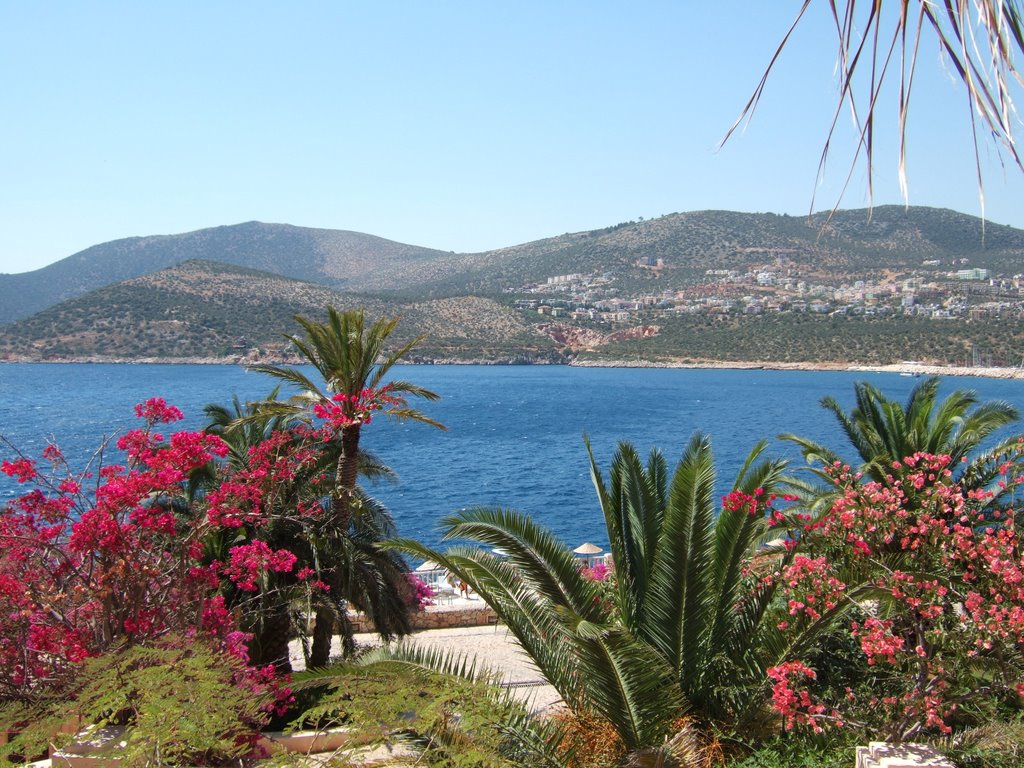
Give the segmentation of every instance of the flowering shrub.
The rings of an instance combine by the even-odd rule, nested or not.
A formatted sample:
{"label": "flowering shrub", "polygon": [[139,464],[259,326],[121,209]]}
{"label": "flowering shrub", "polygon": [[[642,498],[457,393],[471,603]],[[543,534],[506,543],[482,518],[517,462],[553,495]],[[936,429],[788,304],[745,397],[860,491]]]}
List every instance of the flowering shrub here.
{"label": "flowering shrub", "polygon": [[[206,508],[210,523],[218,527],[239,529],[247,526],[257,530],[282,515],[291,517],[293,512],[305,520],[316,520],[324,512],[317,500],[316,492],[328,479],[324,472],[314,470],[322,456],[322,446],[333,438],[334,432],[329,428],[315,429],[302,424],[286,429],[275,430],[250,446],[245,444],[242,457],[233,456],[231,462],[221,467],[222,475],[206,495]],[[311,493],[296,495],[295,483],[303,484]]]}
{"label": "flowering shrub", "polygon": [[815,672],[796,659],[769,670],[773,705],[788,727],[808,726],[815,730],[844,719],[887,732],[890,738],[908,738],[923,730],[949,734],[955,721],[1002,701],[1018,706],[1024,703],[1024,547],[1017,531],[1013,510],[985,510],[989,491],[965,491],[952,480],[949,457],[917,454],[897,463],[886,483],[867,482],[838,463],[830,471],[839,495],[819,519],[805,522],[792,532],[793,553],[767,579],[779,585],[782,598],[780,629],[791,632],[811,622],[834,620],[856,605],[869,616],[847,626],[859,644],[864,665],[871,667],[871,694],[859,698],[847,693],[842,701],[816,702],[812,696]]}
{"label": "flowering shrub", "polygon": [[[261,572],[292,570],[296,555],[255,541],[232,548],[227,564],[204,562],[204,541],[218,529],[229,528],[236,519],[226,514],[200,515],[195,509],[186,482],[191,474],[227,453],[227,444],[214,435],[183,431],[164,438],[156,429],[182,419],[181,411],[155,397],[135,408],[144,425],[121,436],[116,443],[125,456],[125,465],[109,464],[74,475],[58,447],[51,445],[42,453],[47,470],[23,455],[0,463],[0,471],[32,488],[3,507],[0,522],[0,698],[22,698],[62,684],[68,673],[84,660],[107,651],[172,635],[187,640],[201,635],[220,649],[247,663],[247,636],[238,630],[231,610],[217,590],[225,580],[242,590],[253,589]],[[272,670],[251,669],[235,681],[246,690],[265,690],[274,683]],[[220,499],[252,500],[253,484],[244,483],[222,487]],[[287,689],[280,690],[279,703],[288,698]]]}
{"label": "flowering shrub", "polygon": [[582,574],[590,581],[599,582],[603,582],[609,578],[612,574],[612,570],[604,562],[599,562],[592,566],[586,566],[581,569]]}
{"label": "flowering shrub", "polygon": [[812,558],[802,554],[796,554],[788,565],[782,568],[780,576],[784,594],[786,598],[786,609],[789,616],[807,622],[817,621],[823,617],[821,611],[833,611],[843,597],[846,585],[837,578],[829,574],[829,566],[824,556]]}
{"label": "flowering shrub", "polygon": [[[825,706],[814,702],[803,682],[816,679],[816,672],[800,661],[790,661],[768,669],[767,674],[772,683],[772,703],[775,709],[783,718],[785,729],[791,730],[798,725],[807,725],[815,732],[822,733],[821,721],[826,712]],[[830,716],[835,718],[838,713],[832,712]]]}
{"label": "flowering shrub", "polygon": [[410,589],[408,596],[408,603],[410,608],[414,610],[419,611],[425,607],[433,604],[433,592],[430,586],[416,575],[412,573],[406,574]]}
{"label": "flowering shrub", "polygon": [[400,406],[405,404],[405,398],[391,394],[392,385],[385,385],[377,389],[365,388],[357,395],[348,395],[342,392],[333,395],[330,404],[317,404],[313,406],[314,415],[325,422],[326,427],[337,431],[349,426],[367,424],[371,423],[373,414],[387,407]]}
{"label": "flowering shrub", "polygon": [[614,568],[602,561],[589,566],[581,562],[579,568],[583,577],[595,587],[597,593],[594,598],[595,604],[599,605],[607,619],[611,621],[618,616],[617,597],[618,585]]}

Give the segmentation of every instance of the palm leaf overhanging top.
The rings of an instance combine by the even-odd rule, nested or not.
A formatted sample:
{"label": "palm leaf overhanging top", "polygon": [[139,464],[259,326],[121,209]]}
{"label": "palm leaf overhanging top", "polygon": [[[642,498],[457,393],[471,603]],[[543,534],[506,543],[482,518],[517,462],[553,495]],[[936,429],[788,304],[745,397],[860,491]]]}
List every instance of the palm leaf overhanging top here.
{"label": "palm leaf overhanging top", "polygon": [[[914,2],[889,3],[848,0],[828,3],[836,38],[839,91],[837,104],[819,161],[819,177],[826,166],[842,111],[848,106],[857,132],[852,160],[840,200],[849,184],[859,159],[866,159],[869,197],[873,197],[873,176],[876,118],[885,82],[897,78],[898,177],[903,197],[907,199],[906,151],[909,110],[921,44],[930,31],[942,57],[966,91],[981,206],[985,212],[978,136],[987,134],[1001,154],[1005,152],[1018,169],[1024,169],[1015,133],[1019,123],[1013,93],[1023,82],[1014,58],[1024,53],[1024,13],[1018,0],[918,0]],[[771,72],[811,4],[811,0],[804,0],[792,25],[786,33],[736,122],[728,131],[722,143],[751,118],[764,93]]]}

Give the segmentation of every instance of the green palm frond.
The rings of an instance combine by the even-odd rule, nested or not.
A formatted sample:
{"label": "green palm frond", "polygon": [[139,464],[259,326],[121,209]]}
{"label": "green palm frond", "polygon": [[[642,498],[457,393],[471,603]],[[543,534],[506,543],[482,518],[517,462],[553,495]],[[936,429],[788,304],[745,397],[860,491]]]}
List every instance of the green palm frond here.
{"label": "green palm frond", "polygon": [[804,438],[791,433],[782,433],[776,438],[785,441],[795,443],[798,447],[802,456],[807,464],[819,464],[826,467],[838,462],[842,463],[842,459],[835,451],[824,445],[808,438]]}
{"label": "green palm frond", "polygon": [[353,662],[338,662],[325,667],[301,670],[292,674],[289,685],[293,691],[299,691],[334,686],[342,682],[346,674],[350,673],[354,666]]}
{"label": "green palm frond", "polygon": [[669,485],[668,468],[664,455],[658,448],[652,448],[648,458],[648,462],[646,472],[650,488],[657,497],[655,502],[657,509],[664,509],[668,504],[667,490]]}
{"label": "green palm frond", "polygon": [[392,645],[377,647],[360,657],[355,665],[362,667],[411,667],[475,682],[495,683],[499,676],[493,671],[480,664],[476,656],[462,653],[449,649],[429,648],[404,642],[400,642]]}
{"label": "green palm frond", "polygon": [[[839,423],[845,435],[859,455],[863,457],[865,461],[871,461],[873,457],[877,456],[880,450],[880,446],[871,440],[869,435],[865,435],[857,421],[846,414],[836,400],[830,397],[826,397],[821,400],[821,406],[832,413]],[[858,405],[855,414],[865,407],[870,408],[870,401],[866,396],[863,389],[859,388],[856,391]]]}
{"label": "green palm frond", "polygon": [[997,507],[1007,502],[1008,496],[1011,500],[1020,490],[1015,478],[1024,475],[1024,458],[1020,457],[1021,436],[1011,436],[1001,441],[995,446],[974,456],[964,467],[959,479],[962,486],[966,488],[986,489],[995,495],[987,506]]}
{"label": "green palm frond", "polygon": [[638,616],[640,620],[632,629],[659,650],[673,668],[683,675],[693,672],[694,656],[700,652],[697,638],[707,627],[703,626],[709,615],[712,579],[713,536],[715,470],[709,440],[699,433],[691,439],[672,478],[656,553],[651,568],[652,576],[646,599],[646,610]]}
{"label": "green palm frond", "polygon": [[[875,387],[864,382],[855,383],[856,406],[847,414],[832,397],[823,399],[822,406],[833,414],[862,461],[859,469],[869,479],[883,483],[889,482],[888,478],[901,472],[899,466],[906,457],[919,453],[950,456],[954,479],[967,491],[990,488],[996,478],[991,460],[999,451],[982,449],[982,443],[999,430],[1017,421],[1020,415],[1016,408],[1003,401],[980,402],[972,390],[956,390],[942,400],[938,400],[940,381],[939,377],[929,377],[915,386],[904,405],[889,399]],[[806,505],[817,510],[836,493],[824,470],[839,457],[835,452],[810,440],[787,434],[779,437],[798,445],[808,463],[821,463],[813,471],[823,482],[817,489],[810,483],[800,484],[792,478],[787,479],[787,484],[802,491]],[[1017,441],[1015,436],[1000,443],[998,447],[1007,449]]]}
{"label": "green palm frond", "polygon": [[563,638],[565,632],[563,618],[551,601],[543,598],[524,581],[515,567],[487,552],[464,546],[453,547],[442,553],[410,539],[394,539],[387,545],[412,557],[432,560],[464,581],[491,607],[513,635],[541,673],[556,689],[565,701],[579,700],[579,688],[582,683],[572,668]]}
{"label": "green palm frond", "polygon": [[376,453],[365,449],[361,449],[358,456],[359,464],[359,476],[375,484],[381,481],[387,481],[393,483],[399,483],[398,473],[392,468],[386,465]]}
{"label": "green palm frond", "polygon": [[431,426],[446,431],[447,427],[417,410],[410,408],[402,407],[400,408],[389,408],[383,411],[383,412],[388,419],[401,423],[407,421],[413,421]]}
{"label": "green palm frond", "polygon": [[674,679],[673,671],[653,649],[623,629],[605,627],[581,621],[575,628],[572,638],[579,664],[579,672],[587,677],[586,697],[589,708],[612,723],[628,748],[634,749],[661,741],[667,736],[671,725],[687,708]]}
{"label": "green palm frond", "polygon": [[355,493],[356,502],[351,520],[353,536],[370,541],[377,542],[397,536],[397,526],[390,512],[384,504],[374,497],[370,496],[363,488],[357,486]]}
{"label": "green palm frond", "polygon": [[229,435],[233,433],[245,433],[254,437],[264,430],[265,425],[274,422],[276,427],[281,428],[298,423],[309,423],[308,410],[303,404],[295,402],[292,398],[287,401],[272,400],[266,401],[255,401],[248,403],[245,412],[236,416],[227,426],[225,433]]}
{"label": "green palm frond", "polygon": [[618,578],[619,610],[627,626],[634,626],[638,621],[648,589],[649,571],[655,549],[667,492],[664,487],[653,487],[654,481],[662,482],[666,474],[663,470],[664,460],[652,455],[650,465],[654,470],[653,476],[646,472],[634,447],[628,443],[620,443],[613,457],[609,474],[611,485],[607,486],[594,458],[589,441],[585,436],[584,440],[589,458],[592,478],[605,521]]}
{"label": "green palm frond", "polygon": [[996,431],[1019,420],[1021,414],[1015,407],[1003,401],[989,401],[980,405],[962,420],[955,437],[950,443],[949,452],[954,463],[959,462],[962,457],[966,456]]}
{"label": "green palm frond", "polygon": [[392,380],[388,382],[389,392],[417,397],[431,401],[439,400],[440,396],[432,391],[403,380]]}
{"label": "green palm frond", "polygon": [[314,381],[297,369],[265,364],[251,366],[248,370],[270,376],[283,382],[291,385],[303,392],[313,393],[319,400],[329,400],[329,396],[320,390],[319,386]]}
{"label": "green palm frond", "polygon": [[527,654],[538,671],[555,689],[563,700],[573,706],[581,702],[587,681],[581,674],[574,657],[573,647],[567,636],[566,623],[576,617],[567,609],[553,605],[516,578],[514,567],[485,553],[447,560],[453,566],[451,570],[469,583],[485,602],[493,608],[499,618]]}
{"label": "green palm frond", "polygon": [[[716,602],[713,612],[714,622],[711,632],[712,637],[731,637],[728,645],[731,649],[752,644],[753,637],[742,632],[736,636],[731,636],[738,630],[756,631],[756,620],[746,629],[734,622],[738,614],[736,607],[744,602],[749,585],[744,578],[744,566],[748,564],[755,550],[768,536],[765,519],[742,510],[722,509],[715,527],[714,577]],[[766,460],[754,465],[754,460],[765,450],[765,443],[759,443],[751,452],[733,488],[752,496],[760,488],[765,499],[781,483],[786,463],[780,460]]]}
{"label": "green palm frond", "polygon": [[527,516],[512,510],[502,509],[476,508],[459,512],[442,520],[443,540],[472,539],[503,551],[505,559],[514,566],[522,579],[541,595],[558,605],[565,606],[581,616],[597,621],[602,618],[596,605],[597,591],[581,573],[578,560],[571,551],[548,531],[535,523]]}
{"label": "green palm frond", "polygon": [[[249,449],[263,441],[274,431],[287,427],[288,417],[284,415],[262,410],[252,403],[242,403],[237,395],[233,395],[230,407],[216,403],[210,403],[204,406],[204,413],[207,418],[206,432],[217,435],[227,443],[229,448],[228,461],[236,466],[246,466]],[[276,403],[280,388],[276,387],[265,398],[265,403]]]}
{"label": "green palm frond", "polygon": [[[512,555],[513,542],[490,536],[485,543],[501,542],[509,546],[508,555],[499,558],[487,552],[461,547],[439,554],[415,543],[406,541],[392,543],[408,553],[428,557],[464,579],[496,612],[544,676],[570,705],[587,708],[600,713],[625,732],[624,738],[635,740],[647,738],[652,729],[660,728],[668,705],[678,697],[678,689],[671,684],[671,671],[651,649],[635,640],[627,633],[584,619],[567,604],[586,600],[566,599],[559,589],[547,595],[534,589],[538,557],[515,561]],[[524,574],[520,563],[530,563],[532,574]],[[581,581],[578,586],[592,589]],[[452,532],[467,533],[453,527]]]}
{"label": "green palm frond", "polygon": [[637,454],[630,445],[622,445],[616,453],[610,470],[613,506],[605,513],[606,521],[610,518],[617,527],[608,527],[620,539],[623,558],[615,559],[621,575],[620,588],[627,589],[630,600],[631,610],[622,613],[628,625],[635,624],[637,617],[643,610],[643,602],[648,591],[650,563],[648,553],[653,553],[657,528],[653,524],[653,515],[647,503],[648,499],[645,476]]}
{"label": "green palm frond", "polygon": [[498,726],[506,740],[505,755],[513,765],[526,766],[533,768],[568,768],[574,764],[575,751],[566,746],[566,728],[555,719],[533,717],[526,714],[517,714],[507,719]]}

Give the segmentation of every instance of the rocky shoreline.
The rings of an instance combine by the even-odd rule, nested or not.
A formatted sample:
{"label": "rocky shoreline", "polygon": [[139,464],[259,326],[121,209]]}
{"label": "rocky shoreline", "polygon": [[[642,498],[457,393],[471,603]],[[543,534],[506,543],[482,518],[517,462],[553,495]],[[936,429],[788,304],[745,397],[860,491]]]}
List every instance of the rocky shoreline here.
{"label": "rocky shoreline", "polygon": [[[564,364],[574,367],[615,368],[664,368],[687,369],[828,371],[842,371],[892,373],[907,376],[978,377],[1000,379],[1024,379],[1024,368],[951,366],[906,362],[881,365],[826,362],[822,363],[802,362],[683,360],[652,360],[574,359],[562,364],[548,360],[530,361],[522,359],[497,360],[485,359],[419,359],[407,361],[412,365],[549,365]],[[257,362],[290,365],[301,365],[303,361],[295,359],[261,359],[257,361],[240,357],[207,357],[167,358],[163,357],[127,358],[90,356],[46,360],[18,357],[0,358],[0,363],[69,364],[182,365],[249,365]]]}

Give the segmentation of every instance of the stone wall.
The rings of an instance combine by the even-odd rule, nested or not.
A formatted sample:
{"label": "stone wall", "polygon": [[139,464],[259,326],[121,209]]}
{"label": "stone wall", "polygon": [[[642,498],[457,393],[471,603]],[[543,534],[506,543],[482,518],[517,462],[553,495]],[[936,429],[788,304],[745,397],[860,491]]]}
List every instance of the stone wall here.
{"label": "stone wall", "polygon": [[[489,606],[483,605],[479,607],[451,608],[436,606],[429,607],[423,611],[413,613],[410,618],[414,630],[439,629],[465,627],[493,625],[497,623],[497,616]],[[349,617],[356,633],[373,632],[374,628],[371,620],[363,614],[356,614]]]}

